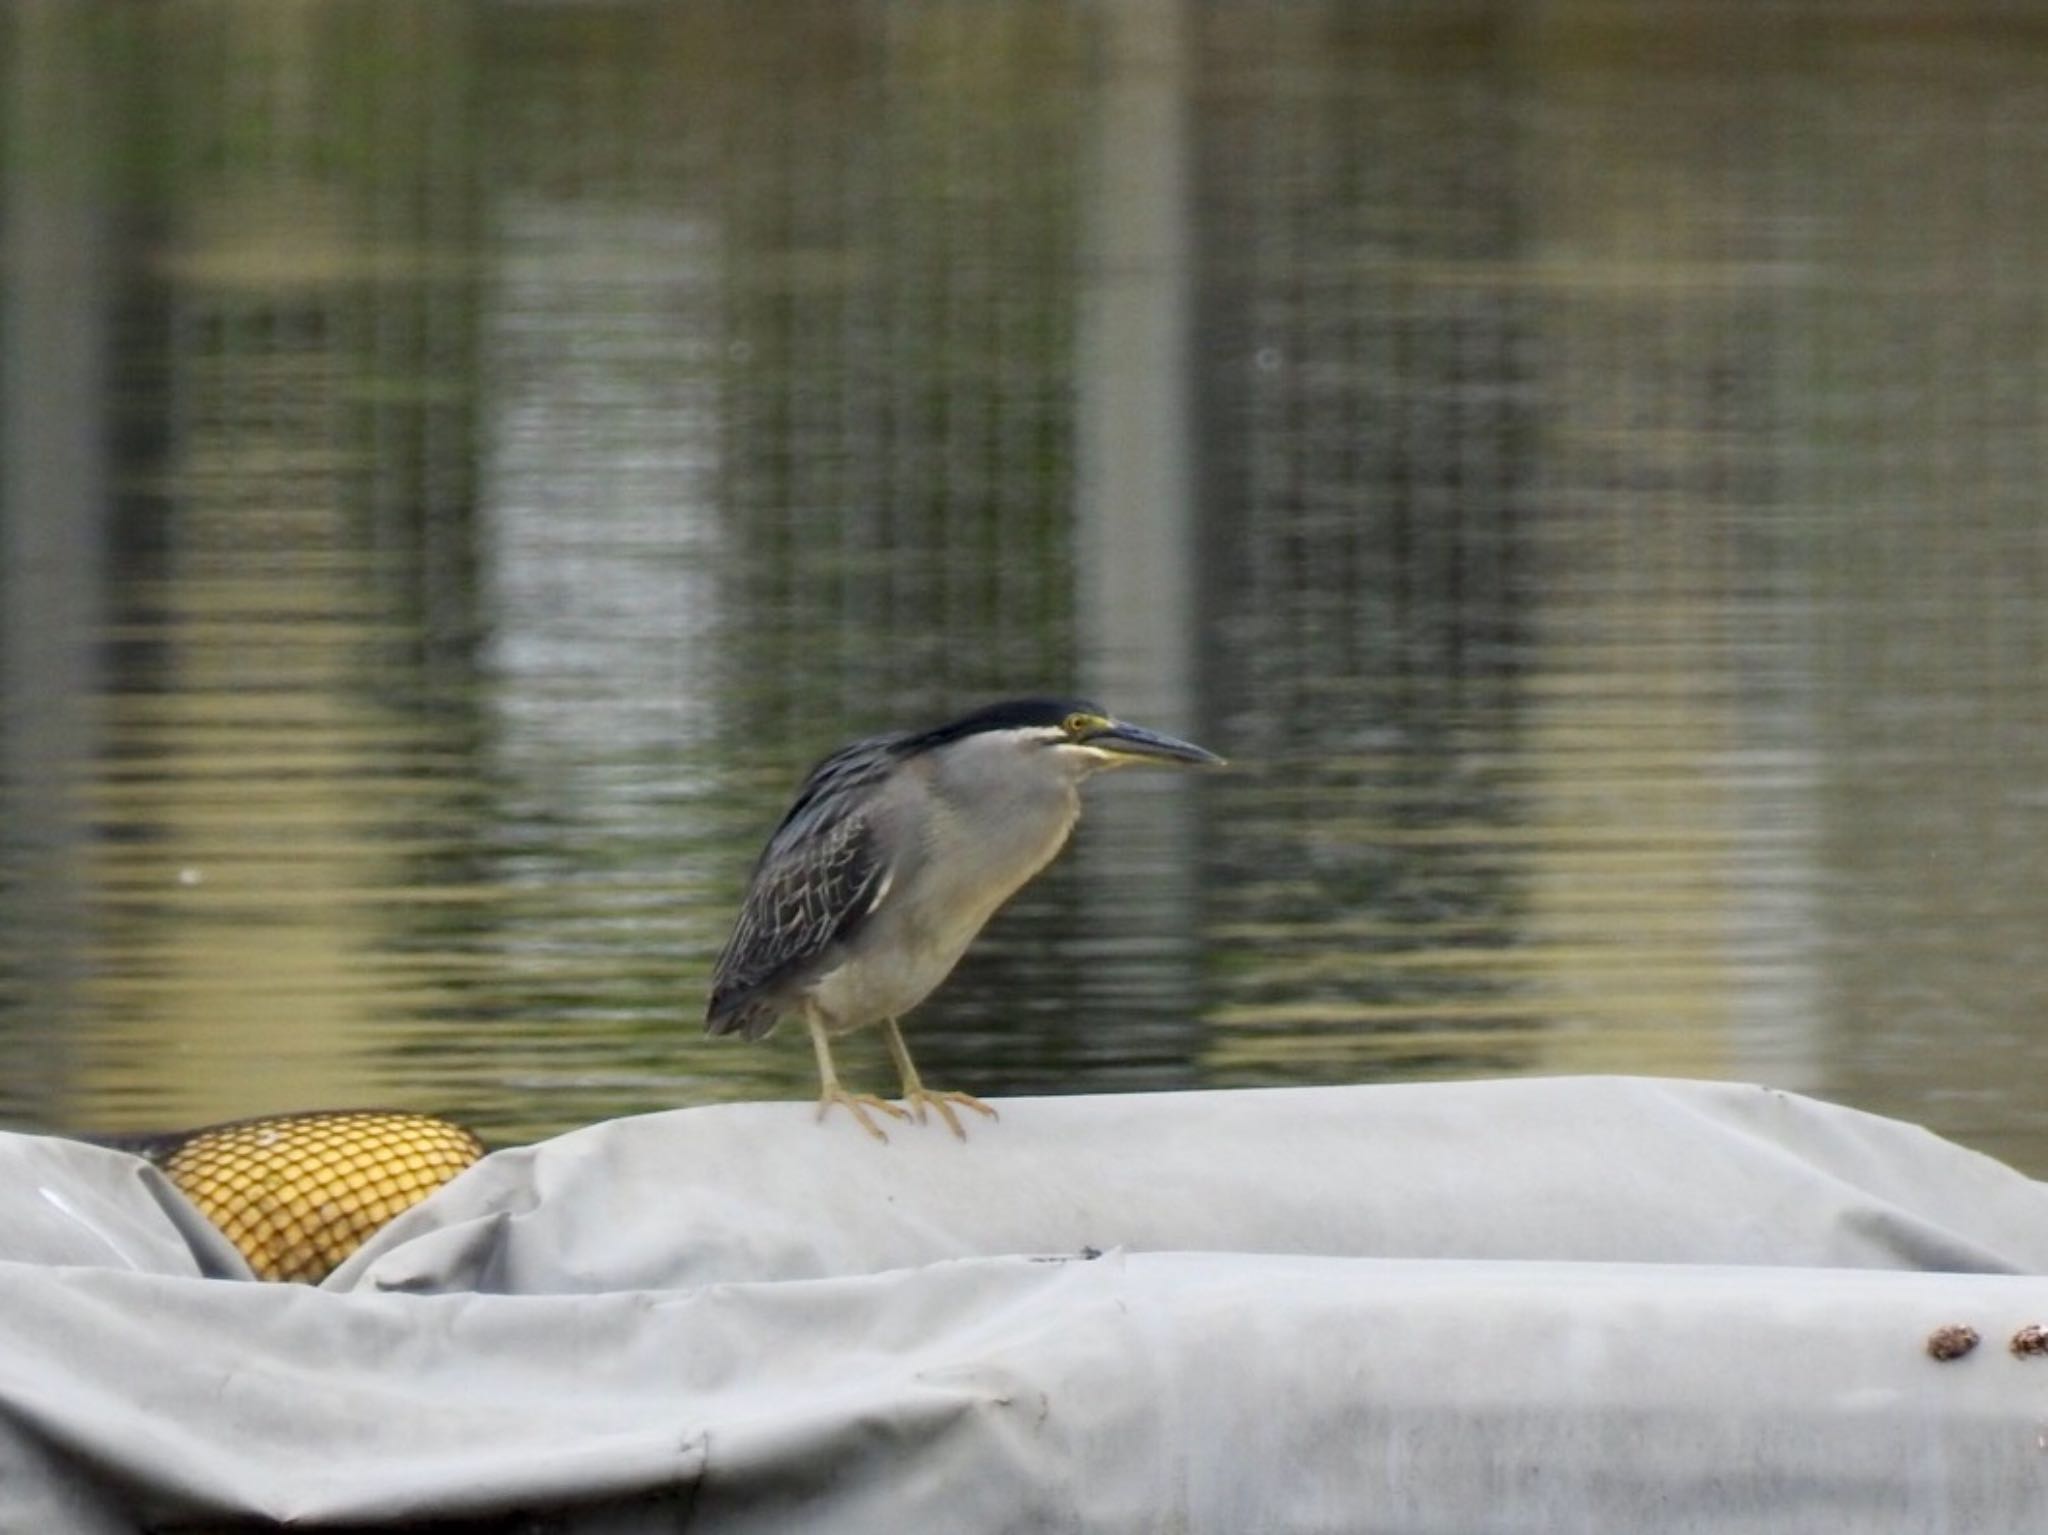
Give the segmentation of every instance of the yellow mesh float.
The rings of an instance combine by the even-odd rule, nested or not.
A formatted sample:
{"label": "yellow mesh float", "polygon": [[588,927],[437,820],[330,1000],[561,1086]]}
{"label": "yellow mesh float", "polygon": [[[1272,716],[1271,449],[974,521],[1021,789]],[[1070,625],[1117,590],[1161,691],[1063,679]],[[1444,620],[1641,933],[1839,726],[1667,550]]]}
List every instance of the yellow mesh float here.
{"label": "yellow mesh float", "polygon": [[318,1283],[381,1226],[455,1177],[483,1155],[484,1148],[471,1130],[429,1115],[371,1110],[345,1110],[267,1116],[148,1139],[137,1148],[160,1167],[188,1199],[232,1240],[258,1277],[267,1280]]}

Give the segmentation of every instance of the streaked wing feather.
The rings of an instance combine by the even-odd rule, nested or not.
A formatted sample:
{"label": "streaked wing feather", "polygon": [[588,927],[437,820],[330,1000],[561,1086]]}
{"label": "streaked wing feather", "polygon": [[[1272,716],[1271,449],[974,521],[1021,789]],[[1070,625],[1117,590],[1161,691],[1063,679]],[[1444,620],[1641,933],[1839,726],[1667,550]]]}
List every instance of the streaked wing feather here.
{"label": "streaked wing feather", "polygon": [[744,1032],[754,1038],[771,1027],[782,1004],[773,989],[822,957],[834,945],[851,937],[874,909],[890,877],[867,812],[869,792],[889,770],[885,737],[843,748],[815,768],[757,863],[738,921],[714,971],[706,1025],[712,1033]]}

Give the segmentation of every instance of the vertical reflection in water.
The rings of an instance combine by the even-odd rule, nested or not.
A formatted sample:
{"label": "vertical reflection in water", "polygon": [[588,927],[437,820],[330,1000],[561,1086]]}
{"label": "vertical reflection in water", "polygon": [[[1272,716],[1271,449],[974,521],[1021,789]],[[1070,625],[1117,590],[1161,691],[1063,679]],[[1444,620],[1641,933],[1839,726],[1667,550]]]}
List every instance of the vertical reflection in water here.
{"label": "vertical reflection in water", "polygon": [[93,30],[74,6],[31,0],[10,17],[12,50],[0,54],[6,116],[0,142],[8,151],[0,169],[0,425],[0,1037],[17,1036],[0,1077],[0,1118],[46,1115],[68,1100],[79,1067],[74,1030],[86,1009],[86,979],[93,967],[87,793],[103,739],[99,638],[105,603],[102,545],[109,489],[106,357],[113,305],[102,103],[118,97],[95,67]]}
{"label": "vertical reflection in water", "polygon": [[[733,532],[739,606],[726,635],[734,733],[803,753],[827,747],[851,728],[916,723],[980,697],[1071,679],[1071,309],[1079,123],[1067,97],[1079,45],[1060,8],[804,6],[808,26],[748,30],[717,112],[730,161],[721,184],[722,283],[729,301],[719,505]],[[782,120],[758,112],[764,94],[781,101]]]}
{"label": "vertical reflection in water", "polygon": [[[406,852],[430,836],[448,790],[393,766],[438,759],[407,662],[465,632],[462,564],[427,560],[429,550],[461,549],[466,518],[470,313],[455,263],[390,269],[370,238],[465,241],[460,90],[445,70],[466,26],[454,13],[404,27],[298,9],[257,16],[213,9],[166,27],[160,154],[179,201],[137,317],[161,326],[161,430],[137,436],[122,527],[122,579],[109,766],[96,809],[104,838],[93,893],[108,922],[96,994],[105,1022],[87,1024],[82,1123],[125,1126],[420,1093],[405,1066],[404,1029],[436,989],[388,963],[416,895]],[[399,52],[423,69],[390,69]]]}
{"label": "vertical reflection in water", "polygon": [[[454,941],[477,963],[476,979],[434,1032],[452,1067],[469,1040],[488,1038],[485,1115],[515,1135],[622,1111],[793,1090],[798,1059],[701,1038],[703,987],[747,857],[745,761],[726,740],[761,697],[783,698],[783,682],[752,642],[779,629],[743,607],[750,539],[772,535],[780,503],[740,520],[728,516],[730,386],[760,342],[743,325],[755,255],[732,230],[734,186],[767,196],[745,140],[805,112],[805,74],[747,80],[782,29],[750,26],[741,8],[712,6],[608,12],[573,30],[591,46],[564,54],[555,18],[527,16],[496,57],[487,372],[494,385],[486,426],[483,531],[494,634],[481,687],[490,789],[478,877],[507,895]],[[829,74],[844,66],[821,32],[815,68]]]}
{"label": "vertical reflection in water", "polygon": [[709,494],[718,466],[712,357],[721,325],[714,276],[716,237],[696,188],[673,163],[651,155],[622,180],[526,181],[491,209],[499,240],[487,368],[497,382],[486,434],[484,536],[494,635],[486,658],[493,853],[488,876],[518,911],[478,942],[492,960],[489,981],[464,998],[462,1013],[494,1022],[490,1075],[512,1093],[592,1094],[589,1118],[609,1091],[681,1102],[704,1094],[677,1071],[689,1065],[704,960],[717,936],[689,922],[717,884],[707,864],[707,811],[725,792],[730,767],[711,751],[726,668],[716,646],[729,595],[717,576],[733,556]]}
{"label": "vertical reflection in water", "polygon": [[1205,12],[1200,152],[1203,227],[1232,232],[1203,249],[1204,450],[1214,504],[1203,664],[1240,767],[1215,785],[1218,837],[1210,966],[1214,1029],[1205,1068],[1222,1082],[1336,1080],[1407,1073],[1515,1069],[1529,1061],[1535,1006],[1519,993],[1509,950],[1519,939],[1520,896],[1503,840],[1517,820],[1519,547],[1528,510],[1527,296],[1498,278],[1524,239],[1525,204],[1511,173],[1518,97],[1516,32],[1503,9],[1460,7],[1455,21],[1326,5],[1302,8],[1289,28],[1234,7]]}
{"label": "vertical reflection in water", "polygon": [[1916,1117],[1991,1151],[2048,1167],[2038,1086],[2048,1068],[2048,970],[2039,960],[2048,914],[2048,555],[2041,496],[2048,479],[2048,343],[2041,280],[2048,267],[2048,201],[2011,194],[2041,178],[2043,51],[1962,35],[1936,72],[1859,71],[1828,81],[1815,163],[1865,165],[1865,176],[1816,176],[1812,229],[1839,233],[1815,248],[1826,264],[1808,310],[1807,371],[1799,380],[1821,461],[1817,487],[1834,513],[1816,524],[1811,553],[1820,672],[1831,684],[1819,725],[1826,767],[1817,802],[1828,1089],[1862,1105]]}
{"label": "vertical reflection in water", "polygon": [[[1725,261],[1765,268],[1777,256],[1772,225],[1715,218],[1722,200],[1748,197],[1774,146],[1754,125],[1775,119],[1764,82],[1701,91],[1696,75],[1672,70],[1651,82],[1626,74],[1546,76],[1524,162],[1533,186],[1534,240],[1557,266],[1560,288],[1543,308],[1540,453],[1546,518],[1527,714],[1530,816],[1538,834],[1527,860],[1528,921],[1543,966],[1536,983],[1556,1023],[1541,1057],[1547,1069],[1618,1068],[1686,1076],[1735,1072],[1742,959],[1735,947],[1742,827],[1752,795],[1753,695],[1739,686],[1738,649],[1774,645],[1776,610],[1758,600],[1775,541],[1726,537],[1776,487],[1768,287],[1642,280],[1635,274],[1696,272]],[[1795,876],[1803,860],[1793,837],[1772,846],[1780,870]],[[1545,34],[1546,46],[1569,53],[1577,36],[1564,24]],[[1657,207],[1685,208],[1685,218],[1646,218]]]}
{"label": "vertical reflection in water", "polygon": [[[1200,716],[1194,678],[1198,525],[1190,424],[1193,298],[1186,117],[1193,77],[1183,0],[1135,0],[1105,13],[1089,182],[1078,369],[1077,481],[1078,621],[1085,647],[1082,676],[1089,692],[1131,718],[1194,735]],[[1075,852],[1087,937],[1076,935],[1082,980],[1073,1003],[1093,1024],[1081,1047],[1159,1082],[1162,1070],[1192,1075],[1199,1039],[1199,868],[1194,780],[1133,774],[1090,790],[1101,806]]]}

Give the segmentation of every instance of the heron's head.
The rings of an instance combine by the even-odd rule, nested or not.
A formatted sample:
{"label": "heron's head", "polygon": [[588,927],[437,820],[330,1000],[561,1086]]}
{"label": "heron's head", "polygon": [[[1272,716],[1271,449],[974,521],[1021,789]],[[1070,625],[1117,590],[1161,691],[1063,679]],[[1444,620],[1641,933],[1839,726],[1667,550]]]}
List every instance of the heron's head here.
{"label": "heron's head", "polygon": [[1205,767],[1223,765],[1224,759],[1197,745],[1118,719],[1089,699],[1048,697],[1005,700],[905,740],[905,751],[1014,748],[1022,760],[1077,779],[1107,768],[1134,766]]}

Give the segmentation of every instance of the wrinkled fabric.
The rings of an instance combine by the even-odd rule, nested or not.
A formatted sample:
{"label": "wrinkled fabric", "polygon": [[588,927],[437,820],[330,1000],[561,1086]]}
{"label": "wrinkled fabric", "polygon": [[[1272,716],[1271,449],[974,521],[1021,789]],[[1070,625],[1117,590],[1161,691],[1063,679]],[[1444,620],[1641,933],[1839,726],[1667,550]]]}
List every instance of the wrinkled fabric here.
{"label": "wrinkled fabric", "polygon": [[1120,1249],[1394,1257],[1698,1263],[2048,1273],[2044,1189],[2011,1169],[1910,1126],[1753,1085],[1597,1078],[1038,1099],[1004,1104],[1000,1123],[972,1123],[964,1145],[937,1125],[894,1127],[883,1145],[838,1113],[819,1125],[798,1105],[736,1105],[612,1122],[491,1158],[390,1226],[328,1281],[332,1288],[475,1289],[523,1293],[688,1286],[726,1280],[814,1278],[910,1267],[962,1256]]}
{"label": "wrinkled fabric", "polygon": [[[797,1104],[728,1105],[612,1123],[490,1158],[389,1227],[320,1289],[228,1282],[217,1241],[133,1158],[45,1139],[0,1136],[0,1529],[104,1531],[238,1517],[365,1526],[450,1517],[585,1530],[1643,1531],[2019,1529],[2048,1517],[2041,1428],[2048,1362],[2011,1353],[2014,1332],[2048,1320],[2048,1189],[1913,1127],[1777,1092],[1722,1084],[1589,1079],[1013,1101],[963,1145],[935,1125],[893,1128],[888,1146]],[[1943,1325],[1972,1326],[1984,1341],[1964,1358],[1937,1363],[1926,1342]]]}
{"label": "wrinkled fabric", "polygon": [[156,1274],[250,1279],[254,1276],[231,1242],[190,1205],[157,1168],[135,1156],[71,1140],[0,1134],[0,1260],[57,1267],[83,1266]]}

